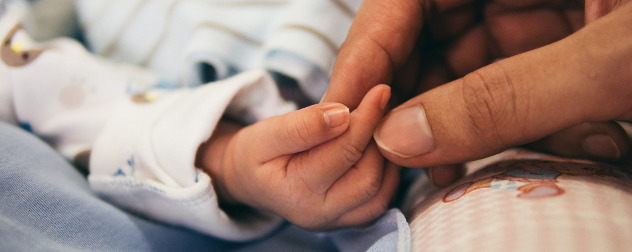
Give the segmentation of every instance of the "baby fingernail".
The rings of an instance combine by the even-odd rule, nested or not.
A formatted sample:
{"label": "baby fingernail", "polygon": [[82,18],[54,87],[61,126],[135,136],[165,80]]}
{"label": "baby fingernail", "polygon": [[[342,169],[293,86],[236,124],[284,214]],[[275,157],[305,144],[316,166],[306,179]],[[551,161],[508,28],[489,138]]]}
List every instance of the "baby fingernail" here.
{"label": "baby fingernail", "polygon": [[603,134],[596,134],[587,137],[583,140],[582,147],[586,154],[596,157],[613,160],[619,159],[621,156],[621,152],[619,148],[611,137],[607,135]]}
{"label": "baby fingernail", "polygon": [[395,155],[406,158],[418,156],[429,152],[434,149],[434,139],[429,124],[428,124],[425,112],[421,105],[418,105],[407,108],[393,111],[388,115],[384,119],[377,128],[374,134],[375,141],[381,148]]}
{"label": "baby fingernail", "polygon": [[325,107],[324,115],[324,119],[328,126],[331,128],[337,127],[344,124],[345,123],[349,120],[349,108],[341,104],[336,104]]}

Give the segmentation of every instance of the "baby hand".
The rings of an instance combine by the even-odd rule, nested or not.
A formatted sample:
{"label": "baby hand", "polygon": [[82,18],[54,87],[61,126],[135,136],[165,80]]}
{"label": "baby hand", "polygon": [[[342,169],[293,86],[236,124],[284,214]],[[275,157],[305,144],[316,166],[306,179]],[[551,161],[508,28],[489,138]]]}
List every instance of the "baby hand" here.
{"label": "baby hand", "polygon": [[360,225],[375,219],[385,211],[396,189],[399,179],[397,167],[385,167],[385,162],[371,139],[375,127],[383,115],[386,104],[390,96],[389,86],[381,85],[372,89],[353,112],[340,103],[322,103],[280,116],[270,118],[233,132],[216,132],[206,148],[200,148],[203,153],[202,165],[211,175],[220,199],[227,203],[248,205],[257,209],[276,213],[291,222],[306,229],[321,230]]}

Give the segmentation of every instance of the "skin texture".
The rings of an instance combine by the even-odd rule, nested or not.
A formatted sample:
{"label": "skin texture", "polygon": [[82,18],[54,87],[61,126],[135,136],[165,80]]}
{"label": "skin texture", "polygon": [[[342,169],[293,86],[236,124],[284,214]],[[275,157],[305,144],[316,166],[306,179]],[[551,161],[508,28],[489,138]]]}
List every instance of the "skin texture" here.
{"label": "skin texture", "polygon": [[224,207],[245,206],[260,210],[273,212],[301,227],[312,230],[328,230],[337,228],[362,225],[375,219],[385,211],[395,192],[399,181],[399,167],[386,164],[372,140],[372,132],[383,115],[390,96],[390,87],[380,84],[369,91],[358,107],[350,113],[347,107],[339,103],[322,103],[280,116],[269,118],[244,128],[225,122],[220,123],[210,140],[198,150],[197,165],[212,176],[215,189]]}
{"label": "skin texture", "polygon": [[[612,161],[626,157],[630,143],[623,130],[611,120],[631,121],[631,116],[632,48],[632,5],[627,1],[599,1],[513,0],[478,1],[368,0],[362,6],[340,51],[334,69],[330,87],[323,101],[343,103],[350,107],[356,106],[364,92],[379,83],[388,83],[392,88],[396,107],[378,127],[375,136],[385,157],[398,164],[411,167],[443,167],[441,172],[430,171],[436,184],[447,184],[459,176],[456,164],[494,154],[513,146],[529,144],[534,148],[570,157],[589,158]],[[395,143],[389,141],[419,134],[423,127],[429,128],[430,136],[404,147],[411,149],[429,146],[424,153],[404,155],[392,148]],[[415,128],[393,130],[392,125],[402,124],[409,119],[395,114],[417,106],[423,109],[426,122]]]}

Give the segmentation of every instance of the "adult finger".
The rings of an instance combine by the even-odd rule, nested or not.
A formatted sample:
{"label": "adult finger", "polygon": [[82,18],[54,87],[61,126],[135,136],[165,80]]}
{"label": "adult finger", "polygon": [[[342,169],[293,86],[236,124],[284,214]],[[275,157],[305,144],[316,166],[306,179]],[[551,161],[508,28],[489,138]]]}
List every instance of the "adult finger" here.
{"label": "adult finger", "polygon": [[605,15],[609,13],[613,10],[621,6],[625,3],[629,2],[629,0],[586,0],[585,3],[585,19],[586,23],[592,22]]}
{"label": "adult finger", "polygon": [[467,75],[463,78],[439,87],[410,100],[391,112],[377,129],[374,136],[384,155],[391,160],[403,166],[423,167],[462,162],[484,157],[501,151],[509,147],[531,142],[570,126],[589,121],[628,120],[632,117],[631,107],[632,91],[628,84],[632,81],[632,71],[628,71],[632,63],[632,31],[632,18],[629,14],[632,8],[629,3],[565,39],[547,46],[497,62]]}
{"label": "adult finger", "polygon": [[356,16],[345,41],[341,47],[335,63],[329,88],[322,101],[334,101],[343,103],[353,109],[357,106],[366,92],[372,87],[380,83],[391,83],[393,71],[405,63],[410,55],[419,36],[425,15],[433,9],[439,10],[449,8],[472,0],[441,1],[419,0],[367,0],[362,5]]}
{"label": "adult finger", "polygon": [[445,187],[452,184],[459,179],[465,176],[466,170],[463,164],[456,164],[454,165],[446,165],[431,167],[428,170],[428,175],[433,184],[439,187]]}
{"label": "adult finger", "polygon": [[577,158],[586,158],[595,160],[612,161],[618,160],[629,152],[630,142],[626,133],[620,125],[615,122],[602,122],[600,123],[585,123],[579,124],[555,133],[531,144],[529,146],[537,150],[553,153],[563,156]]}
{"label": "adult finger", "polygon": [[[504,57],[511,56],[546,45],[563,38],[574,32],[577,25],[575,19],[571,18],[567,13],[576,13],[583,14],[583,10],[579,9],[572,11],[563,11],[557,8],[553,8],[545,6],[541,7],[528,7],[509,10],[504,6],[496,4],[489,4],[486,9],[486,23],[488,28],[488,32],[493,39],[499,57]],[[580,19],[581,25],[584,21]]]}
{"label": "adult finger", "polygon": [[[250,146],[267,146],[267,148],[259,149],[255,152],[258,161],[262,163],[281,156],[301,152],[341,135],[348,128],[349,124],[350,111],[347,107],[339,103],[323,103],[310,106],[297,111],[266,119],[250,127],[250,130],[244,132],[253,136],[245,139],[253,139],[254,143]],[[270,131],[271,128],[276,130]]]}

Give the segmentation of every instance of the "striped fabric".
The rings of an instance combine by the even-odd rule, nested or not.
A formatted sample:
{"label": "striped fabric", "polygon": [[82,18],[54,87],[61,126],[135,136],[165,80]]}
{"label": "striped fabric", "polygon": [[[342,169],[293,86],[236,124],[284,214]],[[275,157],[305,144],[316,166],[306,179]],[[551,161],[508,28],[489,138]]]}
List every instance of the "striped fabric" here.
{"label": "striped fabric", "polygon": [[[254,69],[264,69],[281,73],[296,80],[304,92],[317,102],[326,90],[332,65],[338,49],[344,40],[355,13],[363,1],[351,0],[321,0],[315,1],[291,0],[92,0],[77,2],[79,17],[90,47],[97,53],[109,58],[149,67],[163,73],[169,81],[195,85],[215,79],[222,79],[239,72]],[[203,69],[213,69],[216,78],[206,78]]]}

